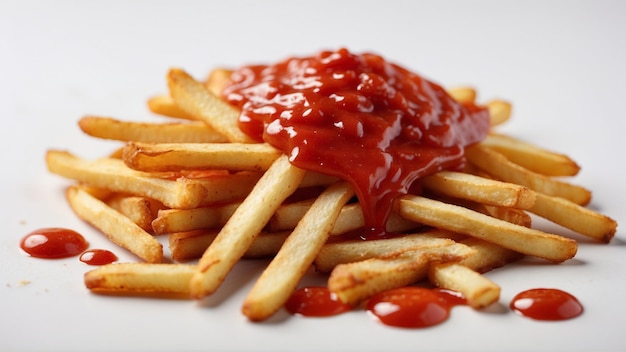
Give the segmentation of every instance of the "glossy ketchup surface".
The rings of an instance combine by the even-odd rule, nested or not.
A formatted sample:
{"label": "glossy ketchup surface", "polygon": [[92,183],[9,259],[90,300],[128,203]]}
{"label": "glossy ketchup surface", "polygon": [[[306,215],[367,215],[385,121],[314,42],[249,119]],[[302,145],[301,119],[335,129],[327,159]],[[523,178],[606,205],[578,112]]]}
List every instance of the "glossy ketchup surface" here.
{"label": "glossy ketchup surface", "polygon": [[439,324],[448,319],[452,307],[461,304],[465,304],[465,299],[449,291],[441,290],[434,290],[418,287],[406,287],[385,291],[375,295],[369,299],[366,305],[366,309],[382,323],[391,326],[405,328],[424,328]]}
{"label": "glossy ketchup surface", "polygon": [[82,235],[72,230],[61,228],[43,228],[34,231],[25,236],[20,242],[20,248],[33,257],[53,259],[75,256],[83,252],[88,247],[88,243]]}
{"label": "glossy ketchup surface", "polygon": [[548,288],[537,288],[521,292],[514,297],[510,303],[510,308],[522,315],[533,319],[555,321],[572,319],[582,314],[584,309],[578,299],[569,293],[558,289]]}
{"label": "glossy ketchup surface", "polygon": [[489,114],[486,108],[456,102],[442,87],[374,54],[354,54],[345,49],[325,51],[311,57],[291,58],[273,65],[246,66],[234,71],[223,92],[223,98],[241,110],[239,125],[242,131],[258,141],[264,141],[285,152],[296,167],[339,177],[352,183],[365,215],[365,237],[384,235],[385,227],[394,199],[407,193],[413,182],[420,177],[445,169],[460,169],[464,163],[464,147],[483,140],[489,128]]}
{"label": "glossy ketchup surface", "polygon": [[295,291],[285,305],[286,310],[292,314],[310,317],[326,317],[340,314],[351,310],[352,307],[342,302],[327,288],[314,286],[315,287],[305,287]]}
{"label": "glossy ketchup surface", "polygon": [[84,263],[90,265],[103,265],[112,263],[118,260],[116,255],[110,251],[102,249],[92,249],[84,252],[80,255],[79,260]]}

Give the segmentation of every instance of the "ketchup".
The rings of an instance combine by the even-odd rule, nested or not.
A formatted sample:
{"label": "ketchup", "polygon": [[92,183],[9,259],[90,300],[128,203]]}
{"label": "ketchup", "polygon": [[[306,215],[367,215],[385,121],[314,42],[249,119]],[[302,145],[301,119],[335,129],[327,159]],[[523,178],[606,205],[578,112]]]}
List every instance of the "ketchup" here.
{"label": "ketchup", "polygon": [[265,141],[288,155],[292,164],[300,168],[339,177],[351,183],[362,206],[366,224],[365,237],[375,237],[385,234],[385,227],[394,199],[409,192],[412,183],[420,177],[446,169],[461,169],[464,164],[464,147],[482,140],[489,130],[489,114],[486,108],[456,102],[442,87],[374,54],[354,54],[345,49],[334,51],[324,51],[310,57],[291,58],[273,65],[246,66],[234,71],[223,91],[223,97],[231,104],[241,109],[239,126],[242,131],[259,142]]}
{"label": "ketchup", "polygon": [[84,252],[80,255],[79,260],[84,263],[90,265],[103,265],[112,263],[118,260],[116,255],[110,251],[102,249],[92,249]]}
{"label": "ketchup", "polygon": [[466,303],[464,298],[451,291],[437,289],[433,290],[419,287],[403,287],[382,292],[371,297],[366,304],[366,309],[378,319],[383,324],[396,327],[409,328],[421,328],[428,327],[439,324],[448,319],[452,307]]}
{"label": "ketchup", "polygon": [[562,290],[549,288],[537,288],[524,291],[516,295],[510,303],[510,308],[524,316],[538,320],[548,320],[553,321],[573,319],[583,313],[583,307],[576,297]]}
{"label": "ketchup", "polygon": [[304,287],[294,292],[285,305],[286,310],[292,314],[310,317],[326,317],[340,314],[351,310],[351,306],[342,302],[326,287],[315,286],[313,287]]}
{"label": "ketchup", "polygon": [[73,230],[61,228],[43,228],[34,231],[25,236],[20,242],[20,247],[27,253],[33,257],[53,259],[75,256],[83,252],[88,247],[88,243],[83,236]]}

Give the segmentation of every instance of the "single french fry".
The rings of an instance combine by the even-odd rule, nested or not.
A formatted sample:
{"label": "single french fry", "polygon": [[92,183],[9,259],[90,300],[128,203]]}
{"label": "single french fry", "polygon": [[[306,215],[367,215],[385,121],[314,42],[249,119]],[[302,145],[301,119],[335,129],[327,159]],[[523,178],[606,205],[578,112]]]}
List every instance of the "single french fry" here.
{"label": "single french fry", "polygon": [[217,237],[205,251],[199,262],[190,284],[190,290],[192,297],[199,299],[214,292],[219,286],[233,266],[242,256],[267,223],[274,212],[287,197],[297,188],[304,176],[305,171],[291,165],[287,156],[280,156],[262,177],[221,230]]}
{"label": "single french fry", "polygon": [[177,69],[171,69],[168,74],[168,82],[171,95],[178,106],[190,115],[194,116],[198,119],[207,123],[233,143],[252,143],[255,141],[241,131],[238,126],[239,111],[212,93],[201,83],[195,80],[183,70]]}
{"label": "single french fry", "polygon": [[510,161],[503,155],[495,151],[480,145],[474,145],[465,149],[465,154],[469,161],[493,176],[498,179],[527,187],[538,192],[553,196],[564,198],[580,205],[585,205],[591,200],[591,192],[583,187],[575,185],[545,176],[531,171],[521,166]]}
{"label": "single french fry", "polygon": [[530,210],[533,213],[588,237],[607,243],[614,237],[617,227],[617,222],[608,216],[598,213],[567,200],[562,198],[550,196],[538,193],[536,202]]}
{"label": "single french fry", "polygon": [[149,143],[129,142],[125,147],[123,153],[123,161],[131,168],[143,171],[167,171],[190,170],[220,169],[235,171],[265,171],[282,153],[268,144],[262,143],[248,144],[236,143],[161,143],[153,144]]}
{"label": "single french fry", "polygon": [[[173,233],[169,235],[169,248],[171,253],[172,259],[178,262],[190,261],[200,258],[204,252],[216,238],[220,230],[196,230],[192,231]],[[253,241],[249,248],[244,252],[243,258],[261,258],[274,256],[278,251],[291,231],[284,231],[269,233],[261,232]]]}
{"label": "single french fry", "polygon": [[446,90],[449,95],[458,102],[466,103],[475,102],[477,94],[475,89],[470,87],[454,87],[446,89]]}
{"label": "single french fry", "polygon": [[529,209],[534,203],[536,193],[526,187],[515,184],[498,181],[464,173],[456,172],[442,171],[430,176],[423,178],[422,182],[425,187],[435,192],[446,196],[470,200],[484,204],[524,209]]}
{"label": "single french fry", "polygon": [[211,71],[206,81],[205,85],[210,92],[217,96],[221,96],[223,88],[229,80],[233,70],[231,70],[220,68]]}
{"label": "single french fry", "polygon": [[82,219],[93,226],[97,228],[109,238],[114,243],[128,250],[149,263],[158,263],[162,261],[163,257],[163,251],[161,243],[129,219],[123,215],[81,189],[77,186],[71,186],[66,190],[66,195],[68,202],[75,213]]}
{"label": "single french fry", "polygon": [[482,204],[475,204],[471,209],[475,210],[501,220],[511,223],[530,228],[532,225],[532,218],[529,213],[525,211],[520,209],[497,206],[488,205]]}
{"label": "single french fry", "polygon": [[199,179],[190,179],[182,177],[172,180],[158,178],[153,174],[138,171],[128,168],[120,159],[105,158],[94,160],[84,160],[67,152],[51,150],[46,153],[47,166],[50,172],[93,186],[108,189],[112,191],[131,194],[157,200],[168,207],[173,208],[187,209],[240,199],[246,196],[260,177],[255,173],[240,173],[229,175],[216,175],[215,177]]}
{"label": "single french fry", "polygon": [[[269,231],[279,231],[293,229],[311,206],[312,201],[308,200],[281,206],[276,212],[268,224]],[[331,235],[339,235],[364,227],[364,221],[363,214],[360,205],[355,203],[344,206],[331,231]],[[420,225],[401,217],[395,213],[391,213],[387,223],[387,230],[390,232],[401,232],[416,228]]]}
{"label": "single french fry", "polygon": [[521,254],[486,241],[471,237],[460,242],[471,248],[474,252],[465,258],[457,262],[451,263],[435,263],[430,265],[429,272],[429,280],[434,284],[440,287],[456,291],[462,293],[471,307],[478,309],[486,307],[498,301],[501,291],[499,286],[487,278],[479,274],[486,272],[522,258]]}
{"label": "single french fry", "polygon": [[163,205],[156,201],[143,197],[133,196],[129,196],[125,194],[116,194],[103,200],[107,205],[121,213],[135,223],[144,230],[148,232],[152,232],[152,222],[155,218],[155,215]]}
{"label": "single french fry", "polygon": [[288,237],[279,251],[263,272],[244,301],[242,311],[250,320],[255,321],[265,320],[276,312],[286,302],[297,286],[303,276],[311,265],[317,254],[327,240],[331,229],[344,204],[352,197],[354,193],[351,185],[346,182],[340,182],[331,186],[318,197],[294,230]]}
{"label": "single french fry", "polygon": [[151,226],[153,230],[156,234],[164,234],[204,229],[214,229],[223,226],[233,214],[240,203],[230,203],[230,204],[190,209],[165,209],[159,211],[156,218],[152,221]]}
{"label": "single french fry", "polygon": [[431,226],[477,237],[521,253],[546,259],[555,262],[562,262],[573,257],[577,251],[577,242],[571,239],[506,222],[463,207],[445,203],[418,196],[404,196],[397,202],[400,214],[408,219]]}
{"label": "single french fry", "polygon": [[481,146],[490,148],[502,154],[511,161],[529,170],[548,176],[572,176],[577,175],[580,170],[580,166],[568,156],[563,154],[550,151],[512,137],[494,133],[491,133],[481,142]]}
{"label": "single french fry", "polygon": [[185,111],[178,106],[174,100],[170,95],[159,95],[149,99],[147,102],[147,105],[150,111],[160,115],[188,120],[196,120],[196,118]]}
{"label": "single french fry", "polygon": [[473,237],[469,237],[460,241],[463,244],[471,248],[474,252],[473,254],[459,261],[459,264],[467,267],[479,273],[484,273],[503,266],[509,263],[514,262],[523,258],[523,254],[484,240]]}
{"label": "single french fry", "polygon": [[356,305],[363,300],[375,294],[386,290],[405,286],[416,282],[426,277],[430,262],[441,262],[458,261],[471,254],[472,250],[466,246],[447,239],[447,243],[438,247],[405,249],[385,255],[360,261],[337,265],[332,271],[328,280],[328,287],[331,292],[335,293],[342,302],[352,305]]}
{"label": "single french fry", "polygon": [[484,308],[498,301],[500,294],[500,287],[496,284],[482,275],[466,266],[455,263],[440,263],[430,266],[428,275],[431,282],[437,286],[459,292],[465,297],[468,305],[476,309]]}
{"label": "single french fry", "polygon": [[512,109],[511,104],[505,101],[499,100],[494,100],[487,103],[487,107],[489,111],[491,123],[491,126],[496,126],[501,124],[505,122],[510,118]]}
{"label": "single french fry", "polygon": [[327,243],[322,248],[315,259],[314,264],[316,271],[324,273],[331,272],[337,265],[360,261],[399,252],[408,248],[424,250],[432,248],[439,248],[450,244],[450,237],[455,235],[447,231],[439,230],[438,229],[406,235],[396,236],[389,238],[363,241],[365,240],[358,239]]}
{"label": "single french fry", "polygon": [[123,121],[111,118],[92,116],[87,116],[80,119],[78,123],[82,131],[93,137],[105,139],[124,141],[131,141],[147,143],[221,143],[226,141],[225,137],[215,131],[205,123],[198,121],[194,121],[186,123],[159,123]]}
{"label": "single french fry", "polygon": [[189,281],[194,271],[195,267],[191,265],[180,264],[146,263],[116,263],[101,266],[84,274],[84,280],[85,286],[92,291],[98,293],[107,293],[130,294],[136,295],[162,293],[163,294],[173,294],[188,295],[189,291]]}

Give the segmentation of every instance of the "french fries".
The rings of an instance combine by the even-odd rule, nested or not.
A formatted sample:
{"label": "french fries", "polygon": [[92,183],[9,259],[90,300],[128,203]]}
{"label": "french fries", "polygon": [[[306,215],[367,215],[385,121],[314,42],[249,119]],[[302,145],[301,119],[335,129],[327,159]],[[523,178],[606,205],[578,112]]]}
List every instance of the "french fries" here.
{"label": "french fries", "polygon": [[[119,141],[124,145],[113,155],[94,160],[85,160],[69,152],[50,149],[45,156],[49,171],[76,182],[67,189],[67,201],[79,217],[94,226],[115,243],[138,256],[140,262],[105,265],[84,274],[85,286],[93,292],[142,295],[171,294],[199,299],[215,292],[240,258],[272,258],[243,303],[242,312],[252,321],[264,321],[280,309],[310,267],[328,275],[328,288],[344,302],[356,307],[374,294],[389,289],[426,281],[433,285],[461,292],[470,306],[478,310],[499,301],[500,287],[482,274],[528,255],[559,263],[575,257],[578,246],[574,239],[532,228],[531,213],[600,242],[610,242],[618,225],[613,219],[584,207],[590,200],[592,192],[562,179],[577,174],[580,168],[571,158],[492,131],[484,141],[466,149],[467,167],[464,171],[442,171],[419,180],[424,195],[409,194],[397,200],[387,224],[387,231],[402,235],[366,241],[347,235],[365,226],[360,203],[351,200],[353,187],[337,178],[299,169],[291,164],[288,157],[266,143],[257,143],[238,128],[239,111],[218,97],[231,71],[216,69],[202,83],[180,69],[171,69],[166,76],[170,93],[148,99],[148,109],[157,114],[180,119],[171,123],[129,122],[106,117],[86,116],[78,122],[82,130],[92,137]],[[487,103],[493,128],[508,120],[511,114],[511,104],[495,99]],[[474,102],[476,90],[465,87],[448,90],[458,102]],[[166,264],[162,246],[156,236],[167,236],[172,262]]]}

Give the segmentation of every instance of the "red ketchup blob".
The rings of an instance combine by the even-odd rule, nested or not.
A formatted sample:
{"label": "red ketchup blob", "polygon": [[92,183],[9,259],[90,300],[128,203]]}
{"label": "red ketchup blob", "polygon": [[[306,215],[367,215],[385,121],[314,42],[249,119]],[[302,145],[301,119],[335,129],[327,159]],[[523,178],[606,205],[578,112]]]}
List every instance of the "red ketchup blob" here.
{"label": "red ketchup blob", "polygon": [[340,301],[327,287],[306,287],[295,291],[285,305],[286,310],[292,314],[310,317],[326,317],[340,314],[351,310],[351,306]]}
{"label": "red ketchup blob", "polygon": [[537,288],[524,291],[516,295],[510,303],[510,308],[522,315],[533,319],[540,320],[555,321],[572,319],[582,314],[583,307],[576,297],[562,290],[547,288]]}
{"label": "red ketchup blob", "polygon": [[466,303],[464,299],[458,295],[452,292],[444,290],[433,290],[425,288],[415,287],[403,287],[382,292],[370,298],[366,304],[366,309],[382,323],[391,326],[405,328],[424,328],[439,324],[448,319],[452,307]]}
{"label": "red ketchup blob", "polygon": [[103,265],[112,263],[118,260],[117,256],[113,253],[107,250],[101,249],[91,249],[93,250],[88,250],[82,253],[79,259],[82,262],[89,265]]}
{"label": "red ketchup blob", "polygon": [[88,247],[88,243],[82,235],[72,230],[61,228],[43,228],[34,231],[25,236],[20,243],[20,247],[32,257],[52,259],[75,256],[81,253]]}
{"label": "red ketchup blob", "polygon": [[365,219],[364,238],[374,238],[385,235],[385,225],[395,199],[408,193],[414,181],[423,176],[447,169],[460,169],[465,165],[464,148],[485,138],[490,126],[488,109],[469,103],[458,103],[442,87],[374,54],[354,54],[345,49],[334,51],[325,51],[311,57],[291,58],[273,65],[246,66],[234,71],[222,94],[229,103],[241,109],[239,126],[242,131],[259,142],[265,141],[288,155],[292,164],[303,169],[339,177],[351,183],[362,206]]}

